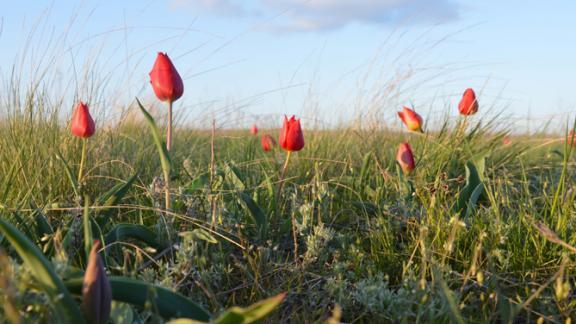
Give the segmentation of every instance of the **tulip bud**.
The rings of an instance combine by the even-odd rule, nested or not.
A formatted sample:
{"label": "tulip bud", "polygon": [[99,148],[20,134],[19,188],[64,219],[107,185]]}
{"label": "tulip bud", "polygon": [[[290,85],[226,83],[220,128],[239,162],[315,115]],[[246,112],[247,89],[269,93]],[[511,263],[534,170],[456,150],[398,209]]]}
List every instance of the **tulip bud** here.
{"label": "tulip bud", "polygon": [[284,150],[291,151],[297,151],[301,150],[304,146],[304,138],[300,123],[300,120],[296,120],[294,115],[288,120],[287,116],[284,116],[284,121],[283,128],[280,135],[279,141],[281,146]]}
{"label": "tulip bud", "polygon": [[88,322],[91,323],[107,323],[110,316],[112,297],[111,287],[106,274],[103,262],[98,252],[101,247],[100,241],[95,241],[90,253],[88,263],[84,277],[82,292],[82,309]]}
{"label": "tulip bud", "polygon": [[460,102],[458,107],[459,109],[460,114],[468,116],[468,115],[472,115],[476,113],[478,110],[479,105],[478,104],[474,90],[470,88],[469,88],[467,89],[466,89]]}
{"label": "tulip bud", "polygon": [[415,131],[422,132],[422,119],[420,115],[418,114],[413,110],[406,107],[403,107],[403,111],[399,112],[398,111],[398,115],[402,121],[410,131]]}
{"label": "tulip bud", "polygon": [[411,172],[415,169],[415,165],[414,158],[410,145],[408,143],[404,142],[399,145],[396,158],[397,158],[397,161],[405,174],[407,174]]}
{"label": "tulip bud", "polygon": [[80,102],[73,113],[71,123],[71,131],[73,135],[83,138],[88,138],[92,136],[95,132],[95,124],[89,112],[88,106],[84,103]]}
{"label": "tulip bud", "polygon": [[262,149],[266,152],[271,151],[276,144],[275,140],[274,139],[271,135],[267,134],[263,135],[262,134],[261,141]]}
{"label": "tulip bud", "polygon": [[256,124],[253,124],[250,130],[250,133],[253,135],[257,135],[258,133],[258,128]]}
{"label": "tulip bud", "polygon": [[149,74],[151,83],[154,91],[157,97],[160,101],[165,101],[174,102],[182,96],[184,88],[182,79],[166,53],[158,53],[154,66]]}

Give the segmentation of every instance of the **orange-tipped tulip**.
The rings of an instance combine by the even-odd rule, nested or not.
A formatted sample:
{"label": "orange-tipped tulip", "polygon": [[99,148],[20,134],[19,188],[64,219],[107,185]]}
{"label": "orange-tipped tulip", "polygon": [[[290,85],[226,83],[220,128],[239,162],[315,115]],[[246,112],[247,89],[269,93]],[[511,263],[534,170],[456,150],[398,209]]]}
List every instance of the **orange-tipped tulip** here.
{"label": "orange-tipped tulip", "polygon": [[408,143],[404,142],[399,145],[396,158],[397,158],[397,161],[405,174],[407,174],[411,172],[415,169],[415,165],[414,158],[410,145]]}
{"label": "orange-tipped tulip", "polygon": [[88,106],[84,103],[80,102],[73,113],[71,123],[71,131],[73,135],[83,138],[88,138],[92,136],[95,132],[95,124],[89,112]]}
{"label": "orange-tipped tulip", "polygon": [[399,112],[398,111],[398,116],[410,131],[413,131],[422,132],[422,120],[421,116],[411,109],[406,107],[403,107],[403,111]]}
{"label": "orange-tipped tulip", "polygon": [[459,109],[460,114],[468,116],[468,115],[472,115],[476,113],[478,110],[479,105],[478,104],[474,90],[470,88],[469,88],[467,89],[466,89],[460,102],[458,107]]}
{"label": "orange-tipped tulip", "polygon": [[287,116],[284,116],[284,121],[283,128],[280,135],[279,139],[280,145],[284,150],[291,151],[297,151],[301,150],[304,146],[304,138],[300,123],[300,120],[295,119],[295,116],[293,116],[288,120]]}
{"label": "orange-tipped tulip", "polygon": [[271,151],[276,144],[275,140],[274,139],[271,135],[267,134],[261,136],[261,143],[262,149],[266,152]]}
{"label": "orange-tipped tulip", "polygon": [[250,130],[250,133],[253,135],[257,135],[258,133],[258,128],[256,124],[253,124]]}
{"label": "orange-tipped tulip", "polygon": [[164,101],[174,102],[182,96],[184,88],[182,79],[166,53],[158,53],[158,55],[154,65],[149,75],[151,84],[156,95],[159,100]]}
{"label": "orange-tipped tulip", "polygon": [[105,270],[103,262],[98,252],[101,247],[100,241],[95,241],[90,253],[88,263],[84,277],[82,292],[82,309],[89,323],[107,323],[110,316],[112,297],[111,287],[107,276]]}

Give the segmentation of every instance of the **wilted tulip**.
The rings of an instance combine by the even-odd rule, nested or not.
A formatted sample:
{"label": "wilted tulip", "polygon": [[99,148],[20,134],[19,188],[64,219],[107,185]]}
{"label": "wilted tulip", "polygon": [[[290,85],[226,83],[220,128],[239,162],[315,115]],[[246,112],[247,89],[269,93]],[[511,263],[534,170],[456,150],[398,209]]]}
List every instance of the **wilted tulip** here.
{"label": "wilted tulip", "polygon": [[92,136],[95,132],[95,124],[89,112],[88,106],[84,102],[80,102],[73,113],[71,123],[71,131],[73,135],[83,138],[88,138]]}
{"label": "wilted tulip", "polygon": [[156,95],[159,100],[164,101],[174,102],[182,96],[184,88],[182,79],[166,53],[158,53],[155,63],[149,75],[151,84]]}
{"label": "wilted tulip", "polygon": [[404,142],[399,145],[396,158],[397,158],[397,161],[405,174],[409,173],[415,169],[415,165],[414,158],[410,145],[408,143]]}
{"label": "wilted tulip", "polygon": [[257,135],[258,133],[258,128],[256,124],[253,124],[250,130],[250,133],[253,135]]}
{"label": "wilted tulip", "polygon": [[421,116],[411,109],[406,107],[403,107],[403,111],[399,112],[398,111],[398,115],[402,121],[410,131],[415,131],[422,132],[422,120]]}
{"label": "wilted tulip", "polygon": [[474,90],[470,88],[469,88],[467,89],[466,89],[460,102],[458,107],[459,109],[460,114],[468,116],[468,115],[472,115],[476,113],[478,110],[479,105],[478,104]]}
{"label": "wilted tulip", "polygon": [[304,146],[304,138],[300,123],[300,120],[296,120],[294,115],[288,120],[287,116],[284,116],[284,121],[283,128],[280,135],[279,141],[281,146],[284,150],[291,151],[297,151],[301,150]]}
{"label": "wilted tulip", "polygon": [[274,139],[271,135],[267,134],[261,136],[261,143],[262,149],[266,152],[271,151],[276,144],[275,140]]}
{"label": "wilted tulip", "polygon": [[101,242],[96,240],[90,252],[88,263],[84,277],[82,292],[82,309],[88,322],[91,323],[107,323],[110,316],[112,297],[111,287],[105,271],[103,262],[98,252],[101,247]]}

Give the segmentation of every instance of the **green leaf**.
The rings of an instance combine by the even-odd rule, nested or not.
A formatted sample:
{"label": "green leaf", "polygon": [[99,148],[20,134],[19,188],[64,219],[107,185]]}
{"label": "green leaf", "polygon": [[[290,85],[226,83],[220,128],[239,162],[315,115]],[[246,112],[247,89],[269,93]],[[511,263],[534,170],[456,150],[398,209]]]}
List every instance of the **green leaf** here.
{"label": "green leaf", "polygon": [[71,184],[76,197],[79,197],[80,195],[79,185],[76,177],[72,171],[68,163],[67,162],[59,152],[56,152],[55,154],[58,160],[62,161],[65,171],[68,177]]}
{"label": "green leaf", "polygon": [[466,210],[466,217],[470,217],[475,209],[478,201],[481,196],[484,192],[485,188],[483,183],[480,183],[472,192],[470,196]]}
{"label": "green leaf", "polygon": [[75,323],[83,323],[84,319],[76,303],[56,273],[52,265],[44,256],[37,246],[18,230],[14,226],[0,218],[0,230],[22,259],[41,288],[49,297],[51,303],[55,306],[56,314],[58,318],[56,322]]}
{"label": "green leaf", "polygon": [[45,235],[49,234],[53,234],[54,232],[45,215],[39,210],[35,210],[33,214],[36,222],[36,228],[37,238],[41,238]]}
{"label": "green leaf", "polygon": [[243,324],[252,323],[263,318],[272,312],[285,298],[285,293],[283,293],[259,302],[246,308],[234,307],[231,308],[218,317],[214,322],[216,324],[232,324],[241,323]]}
{"label": "green leaf", "polygon": [[140,102],[137,97],[136,100],[140,109],[144,115],[147,122],[151,130],[152,134],[160,159],[162,168],[164,175],[165,180],[169,180],[171,169],[171,163],[168,151],[167,150],[166,145],[160,134],[155,122],[153,118],[147,111]]}
{"label": "green leaf", "polygon": [[110,317],[111,321],[115,324],[130,324],[134,323],[134,313],[130,305],[126,303],[118,302],[114,301],[112,304]]}
{"label": "green leaf", "polygon": [[[109,190],[98,198],[98,205],[105,207],[112,207],[118,204],[127,193],[132,186],[138,175],[138,172],[136,172],[127,180],[123,183],[119,183],[114,186]],[[97,218],[98,225],[101,227],[105,226],[109,216],[114,209],[111,208],[99,209],[99,214]]]}
{"label": "green leaf", "polygon": [[191,231],[187,231],[181,232],[178,235],[182,237],[194,240],[201,240],[214,244],[218,243],[218,240],[213,236],[206,230],[199,228]]}
{"label": "green leaf", "polygon": [[268,227],[267,220],[267,216],[258,204],[247,194],[243,192],[238,192],[239,201],[243,208],[247,210],[251,216],[252,219],[256,225],[259,231],[261,238],[266,237],[267,227]]}
{"label": "green leaf", "polygon": [[[151,301],[157,308],[159,315],[166,319],[184,317],[206,322],[210,320],[211,316],[207,311],[197,304],[180,294],[165,288],[153,285],[146,282],[124,277],[117,277],[113,276],[109,278],[111,286],[114,300],[131,304],[141,308],[145,307],[147,303]],[[74,278],[65,282],[66,286],[74,294],[80,295],[82,288],[82,278]]]}
{"label": "green leaf", "polygon": [[145,243],[150,246],[160,250],[165,248],[165,245],[157,240],[157,235],[146,227],[141,225],[133,224],[118,224],[111,230],[106,234],[105,239],[106,245],[129,238],[138,240]]}
{"label": "green leaf", "polygon": [[[466,184],[460,192],[456,207],[456,211],[461,213],[462,216],[469,214],[468,207],[473,209],[484,190],[483,179],[484,179],[485,159],[483,156],[476,159],[467,161],[465,166],[466,170]],[[473,201],[470,199],[473,198]]]}
{"label": "green leaf", "polygon": [[210,181],[209,178],[208,174],[203,174],[189,182],[185,189],[185,193],[188,194],[192,193],[198,190],[205,189],[208,185]]}
{"label": "green leaf", "polygon": [[182,318],[178,318],[167,322],[166,324],[198,324],[207,323],[205,322],[197,321],[189,319]]}
{"label": "green leaf", "polygon": [[224,166],[224,176],[226,180],[227,181],[232,185],[232,189],[235,190],[241,191],[245,190],[246,187],[242,179],[242,175],[240,171],[234,166],[229,164],[230,163],[225,163]]}

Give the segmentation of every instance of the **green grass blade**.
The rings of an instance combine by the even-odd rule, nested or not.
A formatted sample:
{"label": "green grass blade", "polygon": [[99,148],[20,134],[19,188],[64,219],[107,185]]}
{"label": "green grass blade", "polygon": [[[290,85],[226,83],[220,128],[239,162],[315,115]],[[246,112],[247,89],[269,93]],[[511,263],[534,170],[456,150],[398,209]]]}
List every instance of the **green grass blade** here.
{"label": "green grass blade", "polygon": [[261,238],[265,238],[268,226],[268,222],[266,214],[258,204],[247,194],[243,192],[238,192],[239,201],[242,206],[248,211],[252,219],[256,225],[260,234]]}
{"label": "green grass blade", "polygon": [[85,198],[84,196],[85,204],[83,212],[83,220],[84,240],[84,244],[86,256],[86,260],[88,260],[92,248],[93,242],[92,226],[90,218],[89,207],[89,198],[86,194]]}
{"label": "green grass blade", "polygon": [[[124,197],[128,192],[132,186],[138,176],[138,172],[134,173],[126,182],[117,184],[97,199],[99,206],[110,207],[117,205]],[[113,209],[112,208],[108,209],[102,209],[99,211],[99,215],[97,219],[99,226],[103,227]]]}
{"label": "green grass blade", "polygon": [[441,294],[448,306],[449,313],[452,323],[464,324],[465,322],[463,319],[453,292],[448,286],[445,280],[443,279],[442,274],[439,269],[434,269],[435,278],[438,282]]}
{"label": "green grass blade", "polygon": [[283,293],[259,302],[246,308],[234,307],[231,308],[225,312],[214,321],[215,324],[234,324],[241,323],[246,324],[255,322],[263,318],[272,312],[285,298],[285,293]]}
{"label": "green grass blade", "polygon": [[[151,300],[154,305],[156,305],[159,313],[164,319],[183,317],[206,322],[210,320],[211,316],[205,309],[182,295],[165,288],[157,286],[141,281],[124,277],[110,277],[109,279],[112,289],[112,293],[114,301],[120,301],[144,308],[146,303]],[[71,292],[75,294],[81,294],[82,286],[82,278],[76,278],[64,282]]]}
{"label": "green grass blade", "polygon": [[49,261],[44,256],[37,246],[33,243],[17,229],[14,226],[0,218],[0,230],[22,259],[24,263],[29,269],[31,273],[37,281],[42,289],[50,298],[56,309],[60,322],[73,323],[82,323],[85,322],[78,306],[69,293],[64,284],[60,279]]}
{"label": "green grass blade", "polygon": [[69,165],[62,155],[58,152],[55,153],[55,154],[58,160],[62,161],[65,171],[69,179],[74,191],[76,197],[80,197],[80,193],[78,181],[76,177],[72,171]]}
{"label": "green grass blade", "polygon": [[147,122],[150,128],[152,133],[153,139],[157,148],[158,153],[160,157],[162,169],[164,174],[165,179],[169,179],[169,177],[171,170],[171,163],[168,151],[167,150],[166,145],[160,134],[155,122],[153,118],[147,111],[143,106],[140,101],[136,98],[137,103]]}

